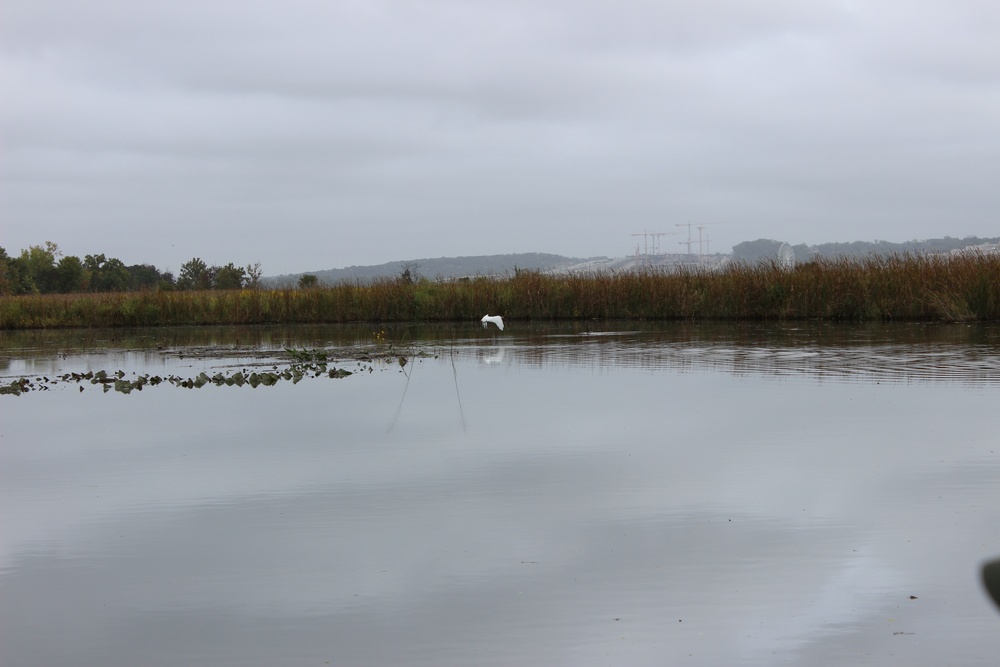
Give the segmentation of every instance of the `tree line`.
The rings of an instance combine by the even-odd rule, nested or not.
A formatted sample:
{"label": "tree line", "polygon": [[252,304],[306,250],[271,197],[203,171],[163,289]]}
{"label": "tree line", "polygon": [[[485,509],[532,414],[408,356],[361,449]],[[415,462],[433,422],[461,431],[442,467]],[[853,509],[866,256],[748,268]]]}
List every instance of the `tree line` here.
{"label": "tree line", "polygon": [[0,295],[8,295],[99,292],[121,292],[151,290],[196,290],[258,288],[261,276],[260,262],[240,268],[231,262],[223,266],[210,266],[197,257],[181,265],[177,276],[148,264],[127,265],[120,260],[103,254],[85,255],[83,259],[62,253],[56,243],[48,241],[43,245],[31,246],[16,256],[11,256],[0,246]]}

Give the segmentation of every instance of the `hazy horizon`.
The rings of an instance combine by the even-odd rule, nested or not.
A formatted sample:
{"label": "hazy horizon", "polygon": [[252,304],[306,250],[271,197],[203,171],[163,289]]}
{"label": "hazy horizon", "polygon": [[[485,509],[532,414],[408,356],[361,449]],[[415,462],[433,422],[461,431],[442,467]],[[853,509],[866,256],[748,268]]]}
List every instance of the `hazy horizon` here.
{"label": "hazy horizon", "polygon": [[[634,248],[632,252],[620,254],[611,254],[607,253],[584,256],[569,255],[557,252],[523,251],[504,253],[480,253],[472,255],[428,255],[420,257],[397,258],[365,264],[355,262],[336,266],[297,268],[288,271],[278,272],[268,271],[266,266],[261,266],[264,278],[278,278],[309,273],[376,267],[387,265],[415,263],[430,261],[477,258],[495,258],[507,256],[534,255],[550,255],[564,259],[589,260],[603,258],[616,259],[628,257],[636,252]],[[780,239],[748,239],[737,241],[734,245],[747,242],[764,241],[788,242],[792,246],[806,245],[813,247],[833,244],[873,243],[882,242],[895,243],[922,242],[934,239],[954,238],[959,240],[980,239],[996,239],[1000,236],[984,237],[973,235],[942,235],[918,239],[906,239],[902,241],[893,241],[889,239],[862,239],[827,241],[811,244],[802,244],[790,242]],[[181,267],[166,267],[141,259],[132,261],[117,256],[127,266],[138,264],[153,264],[159,271],[169,271],[176,275]],[[79,254],[66,251],[58,242],[53,241],[58,247],[58,252],[62,255],[75,255],[82,259],[85,254],[94,254],[103,252],[98,248]],[[686,248],[660,247],[655,254],[686,254]],[[705,249],[704,255],[732,254],[733,247],[722,250]],[[17,256],[24,248],[15,248],[0,245],[11,256]],[[698,244],[696,236],[692,244],[692,254],[698,254]],[[247,262],[232,260],[238,266],[246,266]],[[189,260],[194,258],[204,259],[196,252]],[[44,245],[44,242],[30,243],[31,246]],[[637,242],[642,247],[642,239]],[[419,271],[419,265],[414,267]]]}

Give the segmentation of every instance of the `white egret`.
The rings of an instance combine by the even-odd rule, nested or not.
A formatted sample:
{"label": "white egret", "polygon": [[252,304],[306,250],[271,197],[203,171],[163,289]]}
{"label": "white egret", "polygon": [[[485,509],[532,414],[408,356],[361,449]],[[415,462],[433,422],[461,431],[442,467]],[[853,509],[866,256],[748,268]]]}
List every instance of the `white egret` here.
{"label": "white egret", "polygon": [[487,328],[489,323],[493,323],[502,331],[504,328],[504,323],[502,317],[498,315],[496,316],[491,316],[488,314],[481,319],[484,328]]}

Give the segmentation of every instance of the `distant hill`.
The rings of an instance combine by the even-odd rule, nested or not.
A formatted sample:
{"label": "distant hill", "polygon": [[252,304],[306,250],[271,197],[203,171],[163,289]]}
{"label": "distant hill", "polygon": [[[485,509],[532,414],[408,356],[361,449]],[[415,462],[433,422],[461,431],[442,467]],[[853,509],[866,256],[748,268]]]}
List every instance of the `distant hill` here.
{"label": "distant hill", "polygon": [[464,277],[503,275],[513,273],[516,269],[545,271],[559,269],[602,258],[574,258],[542,253],[522,253],[518,254],[430,258],[391,262],[370,266],[353,266],[262,278],[263,284],[279,286],[295,285],[301,276],[306,274],[315,275],[320,283],[333,284],[344,282],[367,282],[379,278],[401,276],[407,269],[414,278],[449,279]]}
{"label": "distant hill", "polygon": [[[648,263],[631,256],[620,258],[599,257],[575,258],[543,253],[520,253],[516,254],[429,258],[395,261],[377,265],[344,267],[265,277],[261,281],[264,285],[273,287],[296,286],[301,275],[314,275],[320,284],[335,284],[343,282],[356,282],[365,283],[380,278],[393,278],[403,275],[407,270],[414,279],[425,278],[433,280],[481,276],[502,276],[514,273],[516,269],[561,273],[574,272],[629,271],[637,266],[648,267]],[[959,239],[947,236],[939,239],[915,240],[898,243],[878,240],[791,246],[797,262],[805,262],[816,258],[861,257],[876,254],[910,253],[914,254],[945,253],[970,246],[1000,243],[1000,238],[982,238],[971,236]],[[733,247],[732,259],[749,262],[776,259],[783,242],[771,239],[741,242]],[[725,257],[717,254],[712,257]]]}

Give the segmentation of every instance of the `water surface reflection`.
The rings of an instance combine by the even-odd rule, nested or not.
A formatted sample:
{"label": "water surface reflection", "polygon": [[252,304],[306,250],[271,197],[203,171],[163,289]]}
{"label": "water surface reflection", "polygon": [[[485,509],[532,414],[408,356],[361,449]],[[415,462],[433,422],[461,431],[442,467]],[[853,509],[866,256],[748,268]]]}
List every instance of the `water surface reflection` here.
{"label": "water surface reflection", "polygon": [[[481,329],[400,328],[392,339],[436,354],[334,382],[318,380],[257,390],[225,387],[194,391],[169,388],[125,396],[61,390],[3,398],[0,455],[0,659],[11,665],[434,664],[719,664],[886,665],[987,664],[996,651],[997,618],[976,585],[976,564],[1000,549],[995,492],[1000,476],[995,437],[997,343],[994,329],[892,327],[681,327],[595,330],[567,325],[484,333]],[[4,348],[9,364],[98,365],[195,364],[161,331],[160,346],[88,346],[83,357],[55,339]],[[316,329],[297,340],[284,332],[232,350],[369,346],[372,332]]]}

